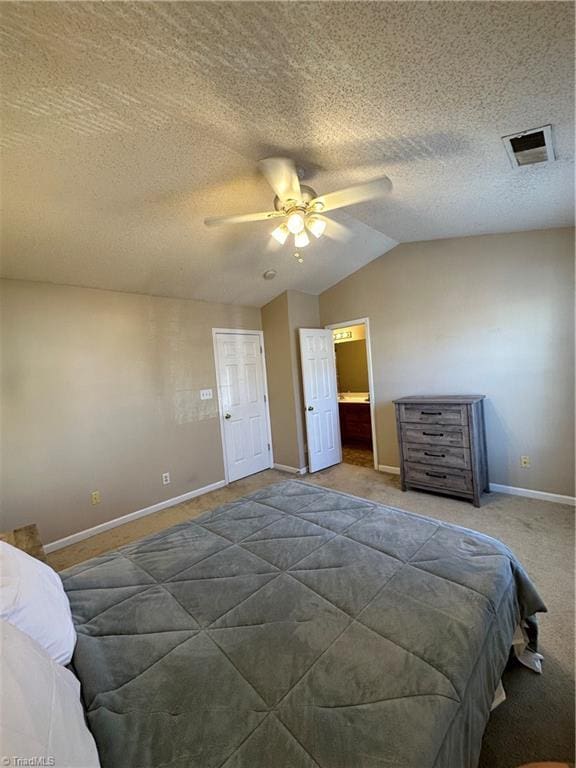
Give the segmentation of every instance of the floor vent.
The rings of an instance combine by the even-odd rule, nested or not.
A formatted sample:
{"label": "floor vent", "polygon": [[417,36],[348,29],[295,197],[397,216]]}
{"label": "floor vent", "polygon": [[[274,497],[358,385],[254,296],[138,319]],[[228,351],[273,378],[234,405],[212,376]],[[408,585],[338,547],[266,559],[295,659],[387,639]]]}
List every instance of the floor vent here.
{"label": "floor vent", "polygon": [[552,142],[552,134],[550,124],[542,127],[502,137],[502,139],[511,163],[514,168],[528,165],[552,162],[555,158]]}

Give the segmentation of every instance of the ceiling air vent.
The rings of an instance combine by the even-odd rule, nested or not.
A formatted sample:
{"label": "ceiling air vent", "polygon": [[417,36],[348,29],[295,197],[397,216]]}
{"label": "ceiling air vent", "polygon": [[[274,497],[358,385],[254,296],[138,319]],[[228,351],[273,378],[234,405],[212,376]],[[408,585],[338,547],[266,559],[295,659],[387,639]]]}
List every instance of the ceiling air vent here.
{"label": "ceiling air vent", "polygon": [[551,126],[547,125],[542,127],[503,137],[503,141],[512,166],[515,167],[541,163],[547,163],[555,160],[554,152],[552,144],[552,139]]}

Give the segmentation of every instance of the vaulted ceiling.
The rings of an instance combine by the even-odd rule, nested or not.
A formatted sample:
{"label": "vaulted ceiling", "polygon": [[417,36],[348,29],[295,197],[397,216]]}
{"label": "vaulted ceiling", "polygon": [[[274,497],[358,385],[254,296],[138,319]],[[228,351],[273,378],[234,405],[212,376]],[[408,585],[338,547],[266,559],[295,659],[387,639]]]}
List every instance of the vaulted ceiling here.
{"label": "vaulted ceiling", "polygon": [[[2,166],[2,275],[10,277],[180,297],[261,305],[288,287],[318,293],[393,247],[396,242],[562,226],[573,224],[574,132],[574,4],[566,2],[151,2],[1,3]],[[395,186],[390,196],[333,214],[354,236],[344,244],[322,238],[303,251],[304,264],[297,263],[289,247],[272,249],[268,222],[208,230],[203,217],[270,209],[273,193],[256,169],[257,159],[278,154],[295,158],[306,182],[321,193],[387,174]],[[500,136],[552,123],[557,162],[513,170]],[[261,275],[269,267],[277,270],[276,280],[264,281]]]}

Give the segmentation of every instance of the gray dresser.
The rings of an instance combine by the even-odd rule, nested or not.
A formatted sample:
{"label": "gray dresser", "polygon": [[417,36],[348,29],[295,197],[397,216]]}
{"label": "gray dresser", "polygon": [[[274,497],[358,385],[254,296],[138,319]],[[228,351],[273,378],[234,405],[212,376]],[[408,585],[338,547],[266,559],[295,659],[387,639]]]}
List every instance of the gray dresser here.
{"label": "gray dresser", "polygon": [[472,500],[475,506],[480,506],[480,495],[489,488],[483,405],[484,395],[456,395],[452,396],[414,396],[401,398],[395,401],[400,457],[401,488],[405,490],[410,487],[464,497]]}

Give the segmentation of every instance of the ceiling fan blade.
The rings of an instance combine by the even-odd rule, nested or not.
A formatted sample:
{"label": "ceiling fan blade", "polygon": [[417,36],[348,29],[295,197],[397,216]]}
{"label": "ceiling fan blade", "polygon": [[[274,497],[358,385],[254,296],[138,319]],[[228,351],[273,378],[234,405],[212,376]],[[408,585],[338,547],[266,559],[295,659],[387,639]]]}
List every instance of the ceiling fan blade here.
{"label": "ceiling fan blade", "polygon": [[271,211],[267,212],[262,212],[246,214],[207,218],[203,221],[206,226],[214,226],[245,223],[259,221],[269,220],[285,216],[284,212],[276,211]]}
{"label": "ceiling fan blade", "polygon": [[371,182],[356,185],[323,195],[319,196],[312,201],[311,206],[315,203],[321,203],[323,206],[321,210],[325,212],[360,203],[383,195],[391,191],[392,184],[389,178],[386,176]]}
{"label": "ceiling fan blade", "polygon": [[349,241],[354,236],[350,229],[331,218],[319,215],[315,215],[320,219],[326,222],[326,228],[324,234],[331,239],[342,242]]}
{"label": "ceiling fan blade", "polygon": [[289,200],[293,200],[297,202],[301,202],[301,195],[300,184],[294,161],[288,158],[276,157],[259,160],[259,168],[278,197],[283,202]]}

